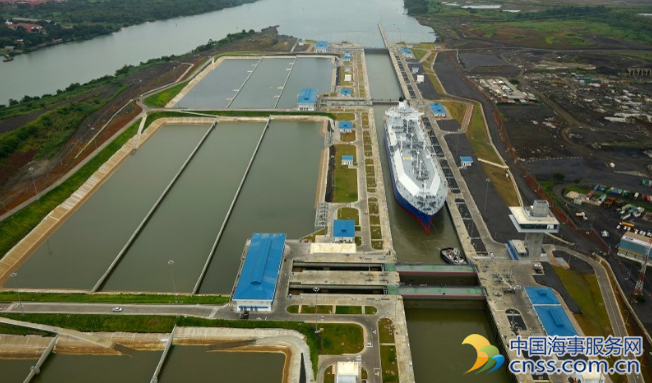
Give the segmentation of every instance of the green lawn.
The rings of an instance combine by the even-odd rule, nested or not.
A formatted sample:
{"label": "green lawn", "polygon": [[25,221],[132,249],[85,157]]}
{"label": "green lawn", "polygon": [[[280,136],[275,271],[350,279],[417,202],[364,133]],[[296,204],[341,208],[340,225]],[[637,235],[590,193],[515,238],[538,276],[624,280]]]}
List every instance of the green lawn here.
{"label": "green lawn", "polygon": [[354,159],[354,164],[357,160],[355,146],[341,144],[339,145],[335,145],[335,157],[334,182],[333,202],[347,203],[348,202],[354,202],[358,200],[357,183],[357,169],[351,169],[347,166],[343,166],[341,159],[343,155],[353,155]]}
{"label": "green lawn", "polygon": [[574,315],[586,336],[607,336],[613,334],[602,296],[594,274],[585,274],[555,266],[554,271],[559,277],[569,293],[580,308],[583,313]]}
{"label": "green lawn", "polygon": [[292,306],[288,306],[286,310],[288,313],[297,314],[299,311],[299,305],[290,305]]}
{"label": "green lawn", "polygon": [[166,106],[171,100],[181,92],[183,88],[188,85],[189,81],[185,81],[165,90],[147,97],[144,101],[146,105],[153,107],[157,107],[161,108]]}
{"label": "green lawn", "polygon": [[359,315],[362,314],[362,310],[361,306],[336,306],[336,314],[355,314]]}
{"label": "green lawn", "polygon": [[388,318],[381,318],[378,322],[378,327],[379,339],[380,343],[394,343],[394,337],[393,322]]}
{"label": "green lawn", "polygon": [[[333,306],[331,305],[318,305],[317,308],[317,314],[332,314]],[[304,314],[314,314],[315,312],[315,306],[309,305],[302,305],[301,308],[301,313]]]}
{"label": "green lawn", "polygon": [[326,368],[324,375],[324,382],[322,383],[334,383],[335,381],[335,376],[333,373],[333,366],[330,366]]}
{"label": "green lawn", "polygon": [[394,346],[380,346],[381,361],[382,373],[382,378],[383,382],[388,383],[398,382],[398,367],[396,363],[396,350]]}
{"label": "green lawn", "polygon": [[365,306],[365,314],[368,315],[372,315],[377,313],[377,308],[373,306]]}
{"label": "green lawn", "polygon": [[363,350],[364,346],[363,330],[358,324],[321,324],[320,322],[319,327],[321,331],[322,341],[321,355],[333,355],[352,354],[357,353]]}
{"label": "green lawn", "polygon": [[466,112],[466,104],[460,102],[454,101],[440,101],[446,108],[451,117],[457,121],[461,125],[463,122],[464,116]]}
{"label": "green lawn", "polygon": [[354,220],[356,226],[360,226],[359,214],[358,210],[355,208],[343,207],[339,209],[338,210],[338,219],[343,220]]}
{"label": "green lawn", "polygon": [[[24,292],[19,294],[21,300],[27,302],[68,302],[91,303],[175,303],[175,296],[168,294],[163,295],[153,294],[87,294],[71,293],[67,294],[61,293],[40,293]],[[215,296],[205,296],[197,295],[193,296],[185,295],[178,295],[177,299],[187,304],[224,304],[229,301],[229,297]],[[13,292],[0,292],[0,302],[17,302],[19,297],[17,293]]]}

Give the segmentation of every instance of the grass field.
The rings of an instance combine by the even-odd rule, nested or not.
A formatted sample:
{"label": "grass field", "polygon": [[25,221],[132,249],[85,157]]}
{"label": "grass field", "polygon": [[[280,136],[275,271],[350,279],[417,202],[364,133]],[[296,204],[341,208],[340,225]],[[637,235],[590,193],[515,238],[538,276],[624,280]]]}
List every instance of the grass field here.
{"label": "grass field", "polygon": [[600,290],[597,281],[596,276],[592,274],[585,274],[559,267],[554,267],[555,272],[559,277],[569,293],[580,308],[583,313],[574,315],[576,319],[587,336],[606,336],[613,334]]}
{"label": "grass field", "polygon": [[363,330],[359,325],[353,324],[321,324],[320,322],[319,326],[322,339],[321,346],[321,354],[326,355],[333,355],[352,354],[357,353],[363,350],[364,346]]}
{"label": "grass field", "polygon": [[336,314],[354,314],[361,315],[362,313],[362,307],[360,306],[337,306],[336,309]]}
{"label": "grass field", "polygon": [[377,308],[373,306],[365,306],[365,314],[368,315],[372,315],[377,313]]}
{"label": "grass field", "polygon": [[351,220],[351,219],[355,221],[355,225],[358,226],[360,225],[359,214],[358,210],[355,208],[343,207],[339,209],[338,210],[337,215],[339,220]]}
{"label": "grass field", "polygon": [[451,117],[457,121],[461,125],[463,122],[464,116],[466,112],[466,104],[460,102],[454,101],[441,101],[441,104],[445,106],[447,110]]}
{"label": "grass field", "polygon": [[[72,293],[68,294],[58,293],[38,293],[24,292],[20,294],[20,299],[25,302],[67,302],[92,303],[174,303],[176,299],[174,295],[142,294],[76,294]],[[197,295],[193,296],[183,295],[176,296],[176,298],[186,304],[224,304],[229,301],[229,297],[215,296],[205,296]],[[0,302],[18,302],[18,294],[14,292],[0,292]]]}
{"label": "grass field", "polygon": [[188,85],[189,81],[185,81],[187,82],[180,83],[172,87],[161,92],[148,97],[144,100],[145,104],[152,107],[157,107],[161,108],[166,106],[174,97],[180,93],[183,88]]}
{"label": "grass field", "polygon": [[317,314],[332,314],[333,306],[331,305],[317,305],[315,309],[315,306],[311,305],[302,305],[301,307],[301,311],[299,311],[303,314],[315,314],[315,310],[317,311]]}
{"label": "grass field", "polygon": [[[490,161],[502,165],[502,161],[489,141],[490,139],[485,124],[485,120],[479,105],[475,102],[472,118],[466,134],[478,158]],[[484,163],[480,163],[483,169],[501,198],[508,206],[514,206],[520,204],[511,179],[507,177],[504,169]]]}
{"label": "grass field", "polygon": [[358,197],[357,173],[357,169],[351,169],[347,166],[342,165],[341,159],[343,155],[353,155],[354,159],[354,164],[357,160],[355,146],[341,144],[339,145],[335,145],[335,158],[334,181],[333,202],[340,202],[344,203],[357,201]]}
{"label": "grass field", "polygon": [[398,368],[396,362],[396,351],[395,346],[380,346],[381,361],[382,373],[382,379],[384,383],[393,383],[399,381],[398,372]]}
{"label": "grass field", "polygon": [[394,343],[394,339],[393,322],[388,318],[381,318],[378,322],[378,327],[379,339],[380,343]]}

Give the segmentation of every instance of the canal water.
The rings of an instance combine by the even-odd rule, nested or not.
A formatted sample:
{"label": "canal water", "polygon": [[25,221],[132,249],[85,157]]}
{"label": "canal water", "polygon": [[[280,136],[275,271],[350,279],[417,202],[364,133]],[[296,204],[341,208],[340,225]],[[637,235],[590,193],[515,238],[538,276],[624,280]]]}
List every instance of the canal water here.
{"label": "canal water", "polygon": [[68,355],[53,354],[49,355],[41,369],[41,373],[32,380],[33,383],[85,383],[89,382],[98,383],[112,383],[119,382],[126,383],[149,382],[163,352],[148,352],[140,351],[128,356]]}
{"label": "canal water", "polygon": [[[426,234],[420,224],[397,203],[394,197],[384,143],[384,112],[392,105],[375,105],[374,110],[374,117],[382,164],[385,184],[393,243],[399,262],[418,262],[434,264],[444,263],[439,254],[439,250],[446,247],[461,247],[448,210],[444,208],[434,217],[430,234]],[[402,93],[388,54],[366,54],[370,91],[372,98],[397,100]]]}
{"label": "canal water", "polygon": [[102,186],[85,201],[36,251],[17,272],[17,276],[6,281],[5,287],[91,289],[103,274],[171,180],[207,130],[209,126],[176,126],[168,125],[161,129],[133,155],[127,158]]}
{"label": "canal water", "polygon": [[235,207],[201,287],[200,293],[231,293],[237,271],[239,267],[246,239],[256,232],[269,233],[287,233],[288,238],[300,238],[313,231],[316,206],[316,198],[319,168],[324,139],[320,132],[321,123],[313,122],[273,121],[270,125],[244,185]]}
{"label": "canal water", "polygon": [[[280,353],[244,352],[223,352],[207,351],[207,347],[191,346],[173,346],[164,365],[159,378],[159,383],[212,382],[247,383],[281,383],[285,356]],[[133,380],[125,383],[137,382]]]}
{"label": "canal water", "polygon": [[283,109],[295,108],[296,104],[297,98],[302,88],[316,88],[319,94],[327,93],[331,91],[331,87],[333,80],[334,61],[329,58],[323,58],[309,57],[307,58],[298,58],[293,66],[291,74],[284,88],[278,104],[278,108]]}
{"label": "canal water", "polygon": [[38,359],[0,359],[0,380],[4,383],[22,383],[28,375],[30,371],[30,367],[35,365]]}
{"label": "canal water", "polygon": [[[110,277],[103,290],[140,291],[174,291],[171,278],[173,274],[177,291],[191,292],[198,279],[241,180],[266,123],[220,123],[213,130],[182,174]],[[167,264],[170,260],[174,261],[173,265]]]}
{"label": "canal water", "polygon": [[251,72],[261,60],[259,59],[226,59],[221,62],[220,65],[209,73],[197,84],[177,103],[176,107],[185,108],[214,108],[219,109],[227,107],[232,99],[237,93]]}
{"label": "canal water", "polygon": [[477,383],[479,378],[483,383],[505,383],[511,381],[504,367],[489,374],[483,373],[481,379],[473,372],[463,375],[475,363],[477,353],[471,345],[461,345],[467,335],[476,334],[482,335],[495,345],[494,336],[490,326],[486,312],[482,310],[416,309],[407,308],[406,313],[407,324],[415,377],[415,381],[423,383],[432,383],[450,381],[465,383]]}
{"label": "canal water", "polygon": [[377,25],[381,20],[391,41],[402,40],[412,42],[433,41],[434,37],[430,28],[419,25],[415,19],[405,14],[403,0],[362,0],[353,2],[346,0],[311,2],[299,0],[263,0],[253,3],[200,15],[147,23],[126,28],[116,33],[86,41],[59,45],[16,57],[14,61],[0,64],[0,104],[7,104],[10,98],[21,99],[24,95],[37,96],[65,88],[75,82],[82,83],[110,74],[128,64],[134,65],[157,57],[188,52],[211,39],[217,41],[230,33],[252,29],[258,30],[273,25],[279,25],[279,33],[311,39],[337,42],[345,40],[357,42],[366,47],[382,47],[382,42]]}
{"label": "canal water", "polygon": [[[173,346],[164,364],[158,381],[162,383],[183,382],[213,382],[223,380],[234,383],[281,383],[282,379],[285,356],[280,353],[254,352],[224,352],[208,351],[208,347],[190,346]],[[41,373],[31,381],[35,383],[113,383],[117,382],[128,383],[141,383],[150,382],[162,354],[160,351],[137,351],[128,356],[84,355],[63,355],[54,353],[50,354],[41,369]],[[22,383],[30,372],[30,367],[36,363],[37,359],[0,359],[0,382],[5,383]]]}

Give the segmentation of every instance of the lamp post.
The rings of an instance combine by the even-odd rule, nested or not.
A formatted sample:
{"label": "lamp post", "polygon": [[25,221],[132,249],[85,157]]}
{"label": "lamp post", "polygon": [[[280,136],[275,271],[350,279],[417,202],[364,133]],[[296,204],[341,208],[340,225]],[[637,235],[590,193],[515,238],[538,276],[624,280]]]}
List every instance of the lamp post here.
{"label": "lamp post", "polygon": [[29,167],[28,171],[29,171],[32,181],[35,192],[35,194],[37,194],[37,190],[33,173],[34,167]]}
{"label": "lamp post", "polygon": [[488,185],[489,185],[491,181],[490,178],[486,178],[485,181],[486,181],[486,185],[485,196],[483,212],[486,212],[487,201],[488,191]]}
{"label": "lamp post", "polygon": [[[22,301],[20,296],[20,292],[18,289],[17,292],[19,301],[19,305],[21,309],[21,316],[24,316],[24,308],[22,304]],[[13,278],[17,277],[18,274],[15,272],[14,272],[10,274],[10,277]]]}
{"label": "lamp post", "polygon": [[177,299],[176,285],[175,284],[173,267],[174,265],[174,261],[172,260],[170,260],[166,263],[171,266],[170,267],[171,272],[172,282],[174,294],[175,304],[178,304]]}
{"label": "lamp post", "polygon": [[317,316],[318,312],[317,307],[317,295],[320,289],[319,287],[314,287],[313,290],[315,293],[315,332],[316,334],[319,333],[318,326],[318,320]]}

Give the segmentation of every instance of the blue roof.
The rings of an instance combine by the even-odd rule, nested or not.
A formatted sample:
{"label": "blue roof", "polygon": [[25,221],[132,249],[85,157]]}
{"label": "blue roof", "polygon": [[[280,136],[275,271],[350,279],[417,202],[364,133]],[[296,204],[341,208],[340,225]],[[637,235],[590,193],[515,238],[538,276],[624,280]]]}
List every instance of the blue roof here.
{"label": "blue roof", "polygon": [[353,122],[351,121],[339,121],[338,124],[338,128],[341,130],[351,130],[353,126]]}
{"label": "blue roof", "polygon": [[578,334],[563,308],[558,305],[556,306],[534,306],[535,309],[548,336],[577,336]]}
{"label": "blue roof", "polygon": [[267,234],[255,233],[252,237],[234,294],[232,299],[273,300],[277,284],[278,275],[283,257],[283,252],[285,244],[286,234]]}
{"label": "blue roof", "polygon": [[328,44],[327,41],[321,40],[316,42],[316,48],[327,48]]}
{"label": "blue roof", "polygon": [[446,114],[445,108],[444,108],[442,104],[438,103],[430,103],[430,107],[432,111],[435,115],[442,114]]}
{"label": "blue roof", "polygon": [[352,155],[342,155],[342,160],[344,161],[349,160],[347,161],[352,161],[354,160],[354,156]]}
{"label": "blue roof", "polygon": [[348,88],[343,88],[340,90],[340,94],[344,96],[347,96],[352,94],[352,90]]}
{"label": "blue roof", "polygon": [[338,237],[355,238],[355,220],[335,220],[333,227],[333,237]]}
{"label": "blue roof", "polygon": [[412,51],[410,49],[404,48],[400,48],[400,51],[405,55],[413,55]]}
{"label": "blue roof", "polygon": [[316,103],[317,95],[317,88],[306,88],[302,89],[297,100],[298,105],[299,104],[312,104]]}
{"label": "blue roof", "polygon": [[346,61],[350,61],[351,59],[351,55],[347,53],[345,53],[343,59]]}
{"label": "blue roof", "polygon": [[460,159],[462,163],[466,162],[467,163],[471,163],[473,162],[473,158],[470,156],[460,156]]}
{"label": "blue roof", "polygon": [[531,287],[529,286],[524,288],[528,296],[533,305],[559,305],[560,303],[556,296],[551,288],[547,287]]}

